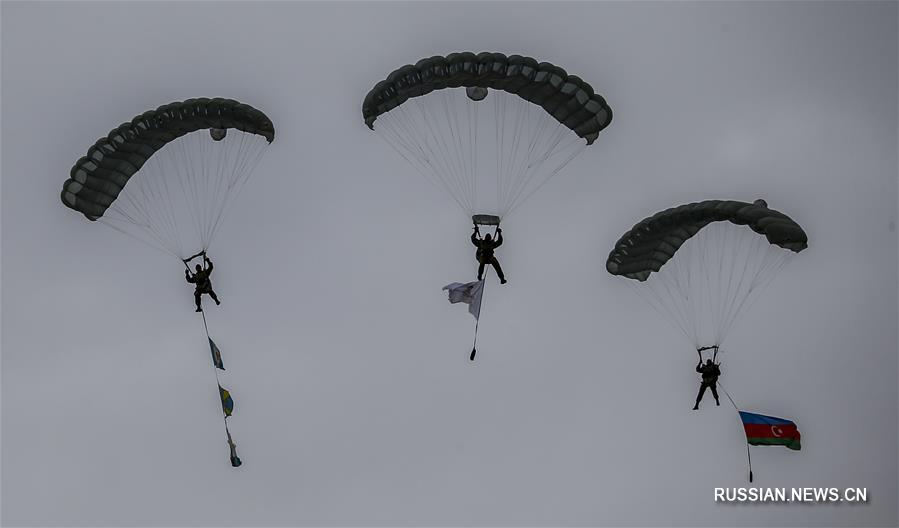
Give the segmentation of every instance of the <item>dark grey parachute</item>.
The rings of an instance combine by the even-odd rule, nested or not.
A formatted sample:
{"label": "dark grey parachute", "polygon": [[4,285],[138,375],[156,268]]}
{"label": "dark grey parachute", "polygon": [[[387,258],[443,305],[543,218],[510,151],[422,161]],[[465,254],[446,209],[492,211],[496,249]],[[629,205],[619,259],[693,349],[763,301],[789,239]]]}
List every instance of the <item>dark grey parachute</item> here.
{"label": "dark grey parachute", "polygon": [[274,124],[265,114],[251,106],[230,99],[216,98],[198,98],[168,104],[146,112],[112,130],[106,137],[99,139],[73,167],[61,193],[62,202],[68,207],[80,212],[93,221],[102,217],[109,207],[114,202],[130,179],[154,154],[168,143],[189,133],[204,129],[211,129],[212,138],[219,142],[225,135],[223,131],[234,129],[264,137],[270,144],[274,139]]}
{"label": "dark grey parachute", "polygon": [[745,225],[755,232],[766,237],[769,243],[797,253],[806,248],[808,244],[807,235],[799,225],[784,213],[768,208],[765,200],[757,200],[753,203],[719,200],[710,200],[702,202],[687,204],[661,211],[641,221],[619,239],[607,260],[606,267],[609,273],[645,282],[652,272],[658,272],[675,254],[685,242],[710,223],[727,221],[737,225]]}
{"label": "dark grey parachute", "polygon": [[[409,99],[447,88],[488,88],[508,92],[541,107],[554,118],[592,145],[599,133],[611,122],[612,112],[603,97],[595,93],[590,85],[578,77],[567,74],[565,70],[552,64],[517,55],[507,56],[500,53],[475,53],[465,52],[422,59],[414,65],[406,65],[394,71],[384,80],[377,83],[365,97],[362,110],[365,123],[373,130],[375,120],[381,115],[404,103]],[[469,96],[474,100],[484,99],[486,93],[479,90],[469,90]]]}

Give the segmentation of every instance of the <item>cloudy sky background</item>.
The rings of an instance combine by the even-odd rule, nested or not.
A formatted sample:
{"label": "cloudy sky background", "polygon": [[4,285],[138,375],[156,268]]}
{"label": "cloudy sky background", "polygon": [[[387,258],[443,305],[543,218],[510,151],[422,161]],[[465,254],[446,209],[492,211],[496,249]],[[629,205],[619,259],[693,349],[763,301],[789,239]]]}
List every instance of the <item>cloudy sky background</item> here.
{"label": "cloudy sky background", "polygon": [[[287,3],[2,3],[2,523],[8,525],[120,526],[129,525],[811,525],[894,526],[897,521],[897,3]],[[361,122],[361,98],[388,71],[427,56],[465,50],[516,53],[550,61],[587,80],[610,102],[616,117],[599,139],[505,223],[507,241],[499,253],[510,284],[488,283],[476,363],[468,362],[473,319],[439,290],[447,282],[471,280],[474,266],[466,221],[451,200],[425,180]],[[216,288],[225,303],[207,314],[228,368],[222,380],[237,402],[231,425],[244,467],[229,467],[205,335],[177,262],[64,208],[57,197],[71,166],[100,135],[148,108],[196,96],[228,96],[254,105],[272,117],[278,134],[213,246]],[[713,487],[747,485],[745,437],[736,414],[727,404],[690,412],[697,385],[690,343],[603,265],[617,238],[638,220],[667,206],[716,197],[751,201],[761,196],[804,226],[811,240],[737,324],[729,337],[723,383],[743,408],[796,420],[803,435],[803,449],[753,448],[756,485],[778,487],[868,487],[868,505],[738,505],[713,503]]]}

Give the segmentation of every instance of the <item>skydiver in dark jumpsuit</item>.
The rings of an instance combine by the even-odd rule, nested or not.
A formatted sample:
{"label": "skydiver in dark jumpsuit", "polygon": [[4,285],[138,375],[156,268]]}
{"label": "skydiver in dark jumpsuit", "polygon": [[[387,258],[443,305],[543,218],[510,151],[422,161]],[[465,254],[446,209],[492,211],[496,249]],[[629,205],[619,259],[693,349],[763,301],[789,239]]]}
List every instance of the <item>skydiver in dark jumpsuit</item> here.
{"label": "skydiver in dark jumpsuit", "polygon": [[503,243],[502,229],[498,227],[496,231],[498,235],[496,240],[493,240],[490,234],[486,234],[483,239],[479,238],[479,228],[475,224],[474,232],[471,236],[471,242],[477,247],[476,258],[479,264],[478,273],[478,280],[482,280],[485,266],[489,264],[492,265],[498,276],[502,285],[507,282],[499,263],[494,254],[494,250]]}
{"label": "skydiver in dark jumpsuit", "polygon": [[716,385],[718,378],[721,374],[718,364],[713,363],[712,359],[707,359],[704,365],[701,360],[696,367],[696,372],[701,374],[702,378],[701,385],[693,410],[698,410],[700,402],[707,388],[711,390],[716,402],[716,405],[720,405],[719,397],[716,389]]}
{"label": "skydiver in dark jumpsuit", "polygon": [[213,268],[213,264],[210,259],[204,255],[204,267],[197,263],[195,273],[192,274],[189,269],[185,269],[185,277],[188,282],[196,285],[194,294],[196,306],[196,312],[201,312],[201,295],[205,293],[209,295],[218,306],[220,302],[212,288],[210,277]]}

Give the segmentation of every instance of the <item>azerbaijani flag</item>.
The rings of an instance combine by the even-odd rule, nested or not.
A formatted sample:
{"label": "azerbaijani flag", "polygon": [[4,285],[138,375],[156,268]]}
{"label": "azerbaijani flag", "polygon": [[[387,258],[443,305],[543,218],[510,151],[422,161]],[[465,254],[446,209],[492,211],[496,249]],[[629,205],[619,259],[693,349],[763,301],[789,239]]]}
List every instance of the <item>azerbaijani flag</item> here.
{"label": "azerbaijani flag", "polygon": [[795,423],[791,421],[774,417],[742,411],[739,411],[749,445],[782,445],[794,450],[801,450],[800,440],[801,436]]}

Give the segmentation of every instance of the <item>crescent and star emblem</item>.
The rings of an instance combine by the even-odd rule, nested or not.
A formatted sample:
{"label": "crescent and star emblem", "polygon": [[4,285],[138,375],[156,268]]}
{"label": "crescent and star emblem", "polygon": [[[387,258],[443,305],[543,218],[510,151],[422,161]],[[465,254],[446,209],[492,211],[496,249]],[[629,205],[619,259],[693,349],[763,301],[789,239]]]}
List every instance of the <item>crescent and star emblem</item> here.
{"label": "crescent and star emblem", "polygon": [[781,437],[783,435],[783,431],[777,426],[772,426],[771,429],[773,436],[777,437]]}

